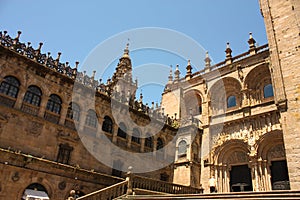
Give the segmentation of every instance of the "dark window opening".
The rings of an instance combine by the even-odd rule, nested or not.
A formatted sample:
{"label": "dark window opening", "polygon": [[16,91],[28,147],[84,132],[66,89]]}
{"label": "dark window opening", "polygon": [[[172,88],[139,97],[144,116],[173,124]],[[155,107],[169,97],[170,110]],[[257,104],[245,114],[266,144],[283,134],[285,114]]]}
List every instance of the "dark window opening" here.
{"label": "dark window opening", "polygon": [[61,101],[60,97],[54,94],[51,94],[49,99],[47,103],[46,110],[47,110],[54,113],[59,114],[60,114],[62,101]]}
{"label": "dark window opening", "polygon": [[71,153],[73,149],[73,147],[72,147],[67,144],[61,144],[60,143],[59,148],[57,159],[57,162],[65,164],[69,164]]}
{"label": "dark window opening", "polygon": [[235,107],[237,105],[236,102],[236,97],[234,96],[229,96],[227,100],[227,108]]}
{"label": "dark window opening", "polygon": [[187,152],[187,144],[185,140],[181,140],[178,144],[178,156],[181,157],[185,157]]}
{"label": "dark window opening", "polygon": [[1,93],[14,98],[17,98],[18,93],[19,89],[20,83],[15,77],[11,76],[6,76],[8,77],[5,77],[0,86],[0,93]]}
{"label": "dark window opening", "polygon": [[106,132],[111,133],[113,132],[113,122],[111,118],[107,116],[105,116],[104,119],[104,121],[102,126],[102,130]]}
{"label": "dark window opening", "polygon": [[118,130],[117,136],[121,137],[122,138],[126,139],[127,135],[126,130],[127,132],[127,130],[126,126],[122,123],[120,123]]}
{"label": "dark window opening", "polygon": [[273,97],[274,96],[272,84],[267,84],[269,85],[264,86],[264,98]]}
{"label": "dark window opening", "polygon": [[158,138],[157,141],[157,145],[156,150],[162,149],[164,145],[164,144],[161,138]]}
{"label": "dark window opening", "polygon": [[230,188],[232,192],[253,191],[252,186],[251,170],[250,169],[248,166],[249,165],[241,165],[239,166],[232,166],[230,173]]}
{"label": "dark window opening", "polygon": [[272,190],[290,190],[289,178],[288,173],[287,163],[286,160],[281,160],[283,161],[273,161],[272,160],[270,170],[271,168],[271,176]]}
{"label": "dark window opening", "polygon": [[40,106],[41,99],[42,93],[40,89],[36,86],[29,86],[27,92],[25,94],[23,101],[27,103],[31,104],[35,106]]}
{"label": "dark window opening", "polygon": [[96,128],[97,126],[97,117],[96,112],[92,110],[88,110],[88,112],[86,118],[85,125]]}

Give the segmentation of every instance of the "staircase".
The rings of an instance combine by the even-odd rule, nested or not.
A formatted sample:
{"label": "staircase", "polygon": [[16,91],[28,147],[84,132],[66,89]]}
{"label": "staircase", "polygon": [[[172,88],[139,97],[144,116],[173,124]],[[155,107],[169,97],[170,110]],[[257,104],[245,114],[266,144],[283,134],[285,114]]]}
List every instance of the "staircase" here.
{"label": "staircase", "polygon": [[161,200],[180,199],[184,200],[201,199],[207,199],[228,200],[240,200],[238,199],[247,200],[277,200],[281,199],[294,200],[299,200],[300,198],[300,191],[292,191],[286,190],[284,191],[280,191],[258,192],[240,192],[224,193],[216,194],[218,193],[210,194],[184,194],[170,195],[172,194],[164,195],[127,195],[121,198],[123,200]]}
{"label": "staircase", "polygon": [[131,194],[138,195],[143,195],[156,196],[154,195],[163,196],[173,194],[198,194],[203,193],[203,188],[197,188],[175,184],[163,181],[153,179],[140,176],[134,175],[129,172],[127,175],[126,180],[121,182],[102,189],[75,199],[78,200],[99,200],[128,199]]}
{"label": "staircase", "polygon": [[210,199],[227,200],[231,199],[256,200],[285,199],[296,200],[300,200],[300,191],[281,190],[277,190],[265,192],[241,192],[221,193],[203,194],[203,189],[180,185],[167,182],[144,177],[139,176],[128,173],[126,180],[94,192],[78,198],[75,200],[144,200],[157,200],[162,199],[166,200],[175,199]]}

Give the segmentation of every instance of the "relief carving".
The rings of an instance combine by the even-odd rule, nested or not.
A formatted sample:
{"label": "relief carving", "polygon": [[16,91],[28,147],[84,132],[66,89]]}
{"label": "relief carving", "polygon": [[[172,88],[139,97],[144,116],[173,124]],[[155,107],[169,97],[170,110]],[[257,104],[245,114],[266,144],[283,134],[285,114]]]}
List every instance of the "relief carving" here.
{"label": "relief carving", "polygon": [[248,162],[248,158],[246,153],[241,151],[237,152],[233,152],[228,161],[229,164],[242,163]]}
{"label": "relief carving", "polygon": [[39,136],[41,133],[43,128],[43,124],[38,122],[33,121],[29,121],[26,129],[25,130],[27,134],[30,134],[35,136]]}
{"label": "relief carving", "polygon": [[59,183],[58,186],[58,187],[60,190],[64,190],[66,187],[66,183],[67,182],[63,181]]}
{"label": "relief carving", "polygon": [[285,158],[285,153],[284,148],[282,144],[279,144],[271,148],[268,154],[268,159],[271,160],[275,158]]}

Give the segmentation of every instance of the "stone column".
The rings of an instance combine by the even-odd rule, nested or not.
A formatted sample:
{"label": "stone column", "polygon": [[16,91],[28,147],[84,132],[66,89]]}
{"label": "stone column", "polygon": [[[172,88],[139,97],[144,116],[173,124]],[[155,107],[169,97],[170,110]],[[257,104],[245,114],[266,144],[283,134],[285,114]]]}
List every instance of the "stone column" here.
{"label": "stone column", "polygon": [[86,118],[87,114],[87,110],[86,112],[85,110],[81,112],[81,115],[79,125],[79,130],[81,133],[84,129]]}
{"label": "stone column", "polygon": [[41,100],[40,107],[38,115],[39,117],[44,118],[44,116],[47,104],[49,98],[50,97],[43,94]]}
{"label": "stone column", "polygon": [[130,148],[131,147],[131,143],[133,132],[133,130],[131,129],[127,129],[127,147]]}
{"label": "stone column", "polygon": [[67,111],[69,106],[69,104],[63,103],[62,102],[60,116],[59,123],[60,125],[64,125],[66,116],[67,115]]}
{"label": "stone column", "polygon": [[143,152],[144,152],[145,142],[145,138],[140,138],[141,143],[140,146],[141,146],[140,151]]}
{"label": "stone column", "polygon": [[117,142],[117,138],[118,128],[119,128],[118,124],[113,124],[113,131],[112,142],[115,143]]}
{"label": "stone column", "polygon": [[265,168],[265,177],[266,175],[265,180],[266,178],[267,191],[271,191],[272,190],[271,181],[270,170],[268,165],[268,161],[266,160],[264,160]]}
{"label": "stone column", "polygon": [[218,184],[219,182],[218,186],[219,184],[218,191],[219,192],[223,192],[223,168],[221,164],[218,166],[219,170],[219,179]]}
{"label": "stone column", "polygon": [[229,187],[230,187],[229,184],[230,179],[229,174],[228,166],[226,165],[224,165],[224,179],[225,177],[224,184],[224,191],[222,192],[230,192]]}
{"label": "stone column", "polygon": [[14,108],[19,109],[21,109],[22,104],[27,88],[23,87],[25,86],[20,86],[19,89],[16,101],[14,105]]}

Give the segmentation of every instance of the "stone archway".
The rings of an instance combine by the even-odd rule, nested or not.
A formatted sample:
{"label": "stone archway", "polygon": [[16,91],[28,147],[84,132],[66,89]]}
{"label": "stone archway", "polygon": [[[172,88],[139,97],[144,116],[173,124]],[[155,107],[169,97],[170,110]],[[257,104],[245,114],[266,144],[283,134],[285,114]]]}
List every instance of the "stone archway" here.
{"label": "stone archway", "polygon": [[[252,186],[251,179],[252,181],[251,173],[249,174],[247,170],[243,170],[246,166],[250,171],[249,164],[249,155],[248,157],[249,152],[248,145],[244,141],[240,140],[229,140],[220,146],[216,148],[212,151],[212,155],[214,164],[211,167],[211,175],[215,176],[217,180],[217,192],[229,192],[235,190],[235,186],[241,188],[237,191],[246,190],[252,190]],[[246,172],[242,176],[246,177],[245,181],[242,179],[237,178],[235,174],[240,172]]]}

